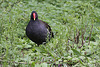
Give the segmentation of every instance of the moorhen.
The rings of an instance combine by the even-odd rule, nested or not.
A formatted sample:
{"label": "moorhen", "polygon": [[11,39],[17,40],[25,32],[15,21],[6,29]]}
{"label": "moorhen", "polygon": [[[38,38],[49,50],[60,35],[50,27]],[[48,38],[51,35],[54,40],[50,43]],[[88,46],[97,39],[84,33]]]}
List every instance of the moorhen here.
{"label": "moorhen", "polygon": [[38,45],[38,46],[43,43],[46,43],[47,40],[51,41],[49,40],[53,37],[54,37],[53,33],[50,26],[46,23],[38,19],[38,15],[36,11],[32,11],[31,16],[31,18],[26,28],[26,33],[27,37]]}

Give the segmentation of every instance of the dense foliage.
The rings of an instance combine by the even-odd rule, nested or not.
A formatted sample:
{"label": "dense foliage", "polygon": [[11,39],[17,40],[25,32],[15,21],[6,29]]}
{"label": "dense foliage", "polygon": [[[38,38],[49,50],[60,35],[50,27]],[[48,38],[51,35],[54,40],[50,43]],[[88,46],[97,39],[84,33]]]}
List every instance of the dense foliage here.
{"label": "dense foliage", "polygon": [[[56,66],[60,67],[63,66],[68,67],[66,66],[78,67],[82,66],[87,67],[99,67],[100,65],[100,1],[98,0],[0,0],[0,66],[6,66],[31,67],[43,67]],[[51,27],[54,33],[55,37],[51,39],[52,40],[45,45],[40,45],[38,48],[36,44],[28,39],[25,33],[25,29],[30,19],[30,15],[33,10],[37,11],[39,18],[40,19],[48,23]]]}

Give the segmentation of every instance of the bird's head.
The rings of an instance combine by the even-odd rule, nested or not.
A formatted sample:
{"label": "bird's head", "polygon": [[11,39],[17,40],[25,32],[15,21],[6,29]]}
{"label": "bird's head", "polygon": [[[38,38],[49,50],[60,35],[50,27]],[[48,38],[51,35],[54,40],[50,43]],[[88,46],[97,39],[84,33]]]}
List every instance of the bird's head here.
{"label": "bird's head", "polygon": [[38,15],[36,11],[32,11],[31,15],[31,19],[35,20],[34,21],[38,19]]}

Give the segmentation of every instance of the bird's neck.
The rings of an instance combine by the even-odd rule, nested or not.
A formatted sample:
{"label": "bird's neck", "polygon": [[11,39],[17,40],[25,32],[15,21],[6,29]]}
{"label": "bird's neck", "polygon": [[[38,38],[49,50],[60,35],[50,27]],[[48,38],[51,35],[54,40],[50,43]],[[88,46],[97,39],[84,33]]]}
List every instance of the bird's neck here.
{"label": "bird's neck", "polygon": [[33,20],[35,19],[31,19],[32,22],[36,23],[40,23],[38,19]]}
{"label": "bird's neck", "polygon": [[35,19],[30,19],[35,22],[36,21],[38,21],[38,19],[33,20]]}

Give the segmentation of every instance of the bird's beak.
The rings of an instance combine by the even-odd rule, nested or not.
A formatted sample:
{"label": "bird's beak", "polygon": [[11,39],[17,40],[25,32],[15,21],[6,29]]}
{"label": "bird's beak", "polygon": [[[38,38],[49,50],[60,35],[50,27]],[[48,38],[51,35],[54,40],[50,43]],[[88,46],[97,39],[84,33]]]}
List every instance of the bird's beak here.
{"label": "bird's beak", "polygon": [[35,18],[34,19],[35,21]]}
{"label": "bird's beak", "polygon": [[33,18],[35,21],[36,16],[34,12],[33,14]]}

